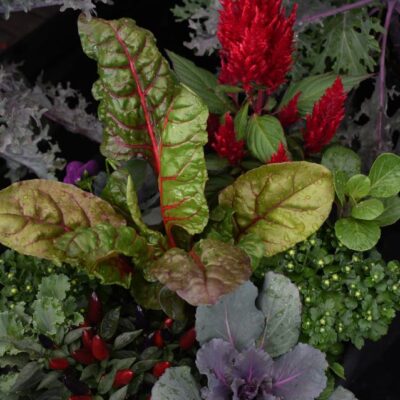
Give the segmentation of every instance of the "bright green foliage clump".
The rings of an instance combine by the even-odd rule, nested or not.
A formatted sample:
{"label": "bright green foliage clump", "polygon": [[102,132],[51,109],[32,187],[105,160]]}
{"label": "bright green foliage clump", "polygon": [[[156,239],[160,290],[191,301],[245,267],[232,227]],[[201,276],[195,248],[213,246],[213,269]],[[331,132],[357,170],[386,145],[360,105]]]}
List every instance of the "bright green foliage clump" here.
{"label": "bright green foliage clump", "polygon": [[360,253],[349,250],[339,243],[332,229],[321,229],[318,234],[292,248],[291,250],[266,260],[257,273],[261,275],[271,269],[282,272],[297,285],[301,293],[303,306],[302,321],[302,340],[324,351],[336,354],[341,350],[341,342],[351,341],[358,349],[363,346],[365,339],[377,340],[385,334],[400,305],[400,264],[396,262],[385,263],[377,251]]}

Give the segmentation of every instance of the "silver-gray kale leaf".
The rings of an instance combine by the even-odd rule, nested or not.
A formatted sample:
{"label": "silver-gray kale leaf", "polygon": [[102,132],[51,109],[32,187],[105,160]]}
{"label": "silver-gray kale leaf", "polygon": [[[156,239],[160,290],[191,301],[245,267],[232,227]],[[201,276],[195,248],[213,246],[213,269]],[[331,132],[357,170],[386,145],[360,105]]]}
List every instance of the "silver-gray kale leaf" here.
{"label": "silver-gray kale leaf", "polygon": [[95,13],[96,2],[101,2],[105,4],[113,4],[112,0],[0,0],[0,14],[5,14],[6,18],[9,18],[10,12],[23,11],[27,12],[32,9],[58,5],[61,6],[61,11],[64,11],[69,8],[76,10],[80,10],[85,13],[88,17]]}

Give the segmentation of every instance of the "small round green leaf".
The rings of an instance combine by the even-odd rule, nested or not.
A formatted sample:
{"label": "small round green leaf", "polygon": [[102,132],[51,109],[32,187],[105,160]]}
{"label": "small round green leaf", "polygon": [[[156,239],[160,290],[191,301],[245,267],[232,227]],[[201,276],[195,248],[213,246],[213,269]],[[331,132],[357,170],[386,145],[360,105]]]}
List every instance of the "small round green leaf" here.
{"label": "small round green leaf", "polygon": [[369,175],[371,182],[371,186],[370,195],[379,198],[385,198],[394,196],[398,194],[400,190],[400,156],[390,153],[386,153],[379,156],[375,161],[370,171]]}
{"label": "small round green leaf", "polygon": [[352,209],[352,217],[357,219],[366,220],[373,220],[378,217],[383,213],[384,209],[384,205],[381,200],[375,199],[369,199],[356,204]]}
{"label": "small round green leaf", "polygon": [[269,161],[271,157],[278,149],[281,142],[286,146],[286,141],[283,129],[278,119],[268,115],[263,116],[253,115],[249,122],[247,140],[248,147],[253,156],[264,163]]}
{"label": "small round green leaf", "polygon": [[348,248],[357,251],[366,251],[372,249],[376,245],[379,240],[381,233],[380,229],[377,223],[373,221],[367,221],[357,220],[353,218],[344,218],[337,221],[335,225],[335,233],[339,240]]}
{"label": "small round green leaf", "polygon": [[347,181],[346,188],[346,193],[355,200],[360,199],[365,197],[369,194],[371,186],[370,180],[366,175],[358,174],[353,176]]}
{"label": "small round green leaf", "polygon": [[384,212],[375,220],[381,227],[388,226],[393,224],[397,222],[400,218],[400,196],[394,196],[394,197],[383,199],[383,203],[385,208]]}

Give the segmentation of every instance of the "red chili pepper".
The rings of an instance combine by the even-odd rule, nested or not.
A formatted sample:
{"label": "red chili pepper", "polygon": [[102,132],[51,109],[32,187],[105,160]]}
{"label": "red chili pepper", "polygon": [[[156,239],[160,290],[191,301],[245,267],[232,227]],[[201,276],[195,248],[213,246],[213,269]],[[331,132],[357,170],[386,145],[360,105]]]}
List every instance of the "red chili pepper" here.
{"label": "red chili pepper", "polygon": [[170,329],[172,328],[174,320],[171,318],[167,318],[166,320],[165,318],[164,324],[163,324],[165,328]]}
{"label": "red chili pepper", "polygon": [[96,325],[100,323],[102,319],[102,305],[100,300],[96,293],[97,292],[92,292],[89,302],[88,308],[87,319],[90,323]]}
{"label": "red chili pepper", "polygon": [[179,344],[180,348],[184,350],[188,350],[193,347],[196,341],[196,333],[195,328],[192,328],[189,330],[181,336],[179,340]]}
{"label": "red chili pepper", "polygon": [[128,369],[125,369],[117,371],[113,384],[114,389],[115,388],[119,388],[128,384],[129,384],[135,375],[135,374],[132,370]]}
{"label": "red chili pepper", "polygon": [[108,359],[110,354],[106,343],[99,335],[95,335],[93,338],[92,343],[92,353],[94,357],[98,360],[102,361]]}
{"label": "red chili pepper", "polygon": [[163,348],[165,345],[164,340],[162,334],[163,333],[159,330],[158,330],[154,332],[153,338],[153,342],[155,346],[159,348]]}
{"label": "red chili pepper", "polygon": [[82,334],[82,341],[84,348],[88,349],[90,350],[92,346],[93,332],[90,330],[84,330]]}
{"label": "red chili pepper", "polygon": [[74,359],[78,362],[84,365],[89,365],[97,361],[89,349],[86,349],[82,348],[75,351],[71,354]]}
{"label": "red chili pepper", "polygon": [[171,367],[172,365],[171,363],[167,361],[162,361],[164,362],[159,362],[153,367],[152,374],[156,377],[158,378],[162,376],[166,370],[167,369]]}
{"label": "red chili pepper", "polygon": [[64,370],[68,368],[70,364],[69,365],[69,361],[65,358],[54,358],[49,360],[49,368],[53,370]]}
{"label": "red chili pepper", "polygon": [[68,400],[91,400],[94,398],[90,395],[73,395],[68,398]]}

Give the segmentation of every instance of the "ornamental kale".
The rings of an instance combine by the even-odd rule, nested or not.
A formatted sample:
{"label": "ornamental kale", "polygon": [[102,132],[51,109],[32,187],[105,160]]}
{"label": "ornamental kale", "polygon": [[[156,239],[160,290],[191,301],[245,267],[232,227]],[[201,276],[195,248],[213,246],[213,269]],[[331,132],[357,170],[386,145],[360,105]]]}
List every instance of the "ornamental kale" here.
{"label": "ornamental kale", "polygon": [[[268,272],[260,296],[255,286],[249,282],[243,285],[236,291],[221,298],[214,306],[199,306],[196,313],[196,326],[197,338],[202,346],[196,356],[196,365],[200,373],[208,377],[208,386],[201,390],[202,398],[210,400],[218,399],[225,400],[233,399],[248,400],[255,399],[312,400],[317,398],[325,388],[327,382],[324,372],[328,365],[323,354],[319,351],[306,344],[297,344],[299,330],[300,306],[297,288],[285,277]],[[188,371],[183,368],[173,368],[153,387],[152,396],[155,400],[168,399],[183,400],[185,394],[187,399],[199,399],[198,390]],[[172,397],[173,387],[185,387],[178,396]],[[255,305],[256,296],[259,307]],[[272,359],[271,354],[278,358]]]}

